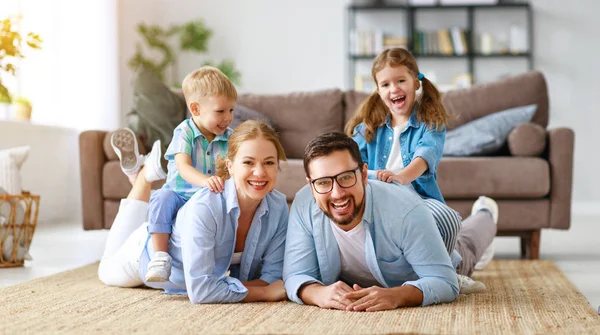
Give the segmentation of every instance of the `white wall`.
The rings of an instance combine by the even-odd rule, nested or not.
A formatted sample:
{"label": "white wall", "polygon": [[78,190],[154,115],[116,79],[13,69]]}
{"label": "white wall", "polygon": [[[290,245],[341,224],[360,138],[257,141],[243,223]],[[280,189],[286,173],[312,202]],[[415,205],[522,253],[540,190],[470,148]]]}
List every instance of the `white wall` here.
{"label": "white wall", "polygon": [[[209,48],[209,54],[212,59],[232,58],[242,73],[242,92],[270,93],[338,87],[346,88],[345,30],[346,0],[308,0],[304,1],[262,0],[245,1],[241,0],[204,1],[190,0],[125,0],[119,2],[120,25],[119,30],[121,106],[123,114],[131,108],[131,72],[126,66],[127,59],[134,53],[137,38],[134,28],[139,21],[164,25],[202,18],[214,32]],[[600,163],[600,157],[595,155],[600,138],[596,129],[600,123],[598,110],[600,95],[600,72],[597,59],[600,49],[597,34],[600,28],[596,15],[600,10],[600,2],[595,0],[566,1],[562,0],[534,0],[535,67],[544,73],[548,82],[551,108],[550,127],[567,126],[576,131],[576,152],[574,196],[577,205],[600,208],[600,179],[596,177],[595,170]],[[200,60],[186,54],[182,59],[180,78],[200,64]]]}
{"label": "white wall", "polygon": [[61,127],[49,126],[12,121],[0,121],[0,150],[14,147],[25,146],[31,147],[28,157],[23,164],[21,171],[22,189],[29,191],[33,194],[40,194],[40,206],[38,224],[45,225],[53,221],[59,221],[81,219],[81,195],[78,140],[78,133],[75,129]]}
{"label": "white wall", "polygon": [[117,0],[90,0],[86,1],[72,0],[2,0],[6,10],[0,16],[19,13],[23,15],[22,26],[22,33],[33,32],[39,34],[43,40],[41,50],[24,49],[25,59],[19,62],[18,80],[10,82],[9,88],[14,95],[27,97],[31,100],[33,107],[32,119],[37,123],[72,128],[80,130],[91,129],[114,129],[120,125],[119,105],[120,101],[118,84],[119,80],[117,41]]}

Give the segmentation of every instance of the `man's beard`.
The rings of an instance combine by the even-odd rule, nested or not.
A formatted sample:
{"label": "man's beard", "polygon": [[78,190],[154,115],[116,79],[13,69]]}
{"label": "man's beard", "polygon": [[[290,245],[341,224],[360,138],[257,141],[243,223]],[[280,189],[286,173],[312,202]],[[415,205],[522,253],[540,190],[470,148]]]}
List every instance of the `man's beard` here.
{"label": "man's beard", "polygon": [[359,204],[355,204],[354,199],[352,196],[347,197],[354,203],[354,211],[344,219],[341,220],[337,220],[332,213],[329,212],[329,206],[327,212],[325,212],[326,216],[331,219],[331,221],[338,225],[343,226],[351,224],[357,217],[359,214],[361,210],[364,200],[365,195],[363,193],[363,198]]}

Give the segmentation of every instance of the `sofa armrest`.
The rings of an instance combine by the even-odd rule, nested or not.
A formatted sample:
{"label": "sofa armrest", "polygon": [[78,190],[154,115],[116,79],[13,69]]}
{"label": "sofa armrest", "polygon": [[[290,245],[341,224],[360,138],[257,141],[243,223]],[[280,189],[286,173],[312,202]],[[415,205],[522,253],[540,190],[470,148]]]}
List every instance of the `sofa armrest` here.
{"label": "sofa armrest", "polygon": [[550,228],[561,229],[566,229],[570,228],[571,212],[572,191],[573,173],[574,141],[574,131],[568,128],[557,128],[548,131],[548,159],[550,166],[551,179],[550,200]]}
{"label": "sofa armrest", "polygon": [[104,138],[108,132],[104,131],[83,131],[79,137],[80,159],[82,202],[82,206],[83,226],[85,230],[104,229],[104,201],[102,193],[102,173],[103,167],[107,160],[104,153],[103,144]]}

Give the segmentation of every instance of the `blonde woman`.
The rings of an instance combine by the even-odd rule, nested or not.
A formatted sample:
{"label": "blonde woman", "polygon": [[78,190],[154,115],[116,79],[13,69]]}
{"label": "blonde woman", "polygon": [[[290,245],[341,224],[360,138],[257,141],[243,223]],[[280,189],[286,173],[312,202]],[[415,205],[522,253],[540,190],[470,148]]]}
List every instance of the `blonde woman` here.
{"label": "blonde woman", "polygon": [[150,195],[150,184],[140,172],[127,199],[122,200],[119,210],[109,234],[105,250],[98,272],[101,281],[109,286],[135,287],[143,284],[173,294],[187,294],[192,303],[222,303],[284,300],[286,296],[282,280],[282,273],[285,239],[287,229],[288,209],[285,196],[274,189],[280,162],[286,160],[284,151],[273,129],[261,121],[245,121],[231,135],[226,159],[219,160],[217,174],[225,180],[223,193],[215,193],[206,188],[199,190],[178,212],[169,241],[168,250],[173,259],[172,272],[167,282],[145,282],[145,273],[150,257],[154,252],[147,228],[147,214]]}

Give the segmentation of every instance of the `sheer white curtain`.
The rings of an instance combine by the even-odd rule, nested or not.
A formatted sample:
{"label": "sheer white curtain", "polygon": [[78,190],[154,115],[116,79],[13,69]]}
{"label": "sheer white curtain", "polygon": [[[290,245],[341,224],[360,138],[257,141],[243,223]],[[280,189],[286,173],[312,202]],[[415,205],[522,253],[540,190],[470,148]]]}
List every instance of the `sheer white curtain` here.
{"label": "sheer white curtain", "polygon": [[43,43],[41,50],[26,50],[26,58],[21,61],[17,81],[11,87],[12,91],[31,100],[33,107],[32,121],[36,123],[68,127],[80,130],[91,129],[113,129],[119,126],[120,117],[118,47],[117,0],[0,0],[0,16],[21,13],[23,17],[22,24],[22,32],[33,31],[41,36]]}

